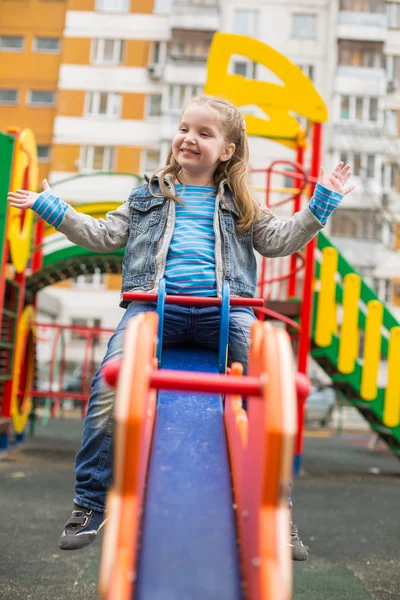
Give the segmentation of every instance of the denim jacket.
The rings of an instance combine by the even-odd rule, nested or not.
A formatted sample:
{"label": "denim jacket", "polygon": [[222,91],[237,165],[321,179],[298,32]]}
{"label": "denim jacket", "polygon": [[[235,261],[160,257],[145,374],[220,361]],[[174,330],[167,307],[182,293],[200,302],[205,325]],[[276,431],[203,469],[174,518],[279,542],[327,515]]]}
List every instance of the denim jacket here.
{"label": "denim jacket", "polygon": [[[157,292],[159,279],[164,275],[167,255],[175,224],[175,202],[167,198],[157,198],[150,193],[148,180],[147,182],[133,189],[127,201],[115,210],[107,213],[106,218],[97,219],[77,212],[50,191],[41,194],[32,208],[47,220],[45,214],[60,214],[60,222],[51,223],[72,242],[93,251],[107,253],[126,247],[122,270],[122,291],[136,291]],[[262,209],[260,217],[244,234],[237,234],[238,211],[232,198],[230,191],[226,189],[223,197],[217,196],[214,216],[215,252],[217,294],[221,295],[223,281],[229,281],[232,296],[253,297],[256,291],[257,266],[254,250],[266,257],[278,257],[292,254],[310,241],[323,226],[308,206],[283,222],[266,209]],[[153,190],[156,194],[161,192],[157,181]],[[121,307],[129,304],[121,300]],[[328,197],[330,191],[323,188]]]}

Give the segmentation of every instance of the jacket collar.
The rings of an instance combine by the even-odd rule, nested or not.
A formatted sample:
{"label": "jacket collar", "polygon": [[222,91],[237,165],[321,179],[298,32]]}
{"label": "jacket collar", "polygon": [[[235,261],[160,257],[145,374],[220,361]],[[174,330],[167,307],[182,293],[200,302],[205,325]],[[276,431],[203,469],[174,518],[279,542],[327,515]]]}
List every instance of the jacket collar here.
{"label": "jacket collar", "polygon": [[[219,198],[220,203],[224,204],[227,208],[237,216],[240,216],[237,208],[234,202],[231,191],[226,184],[226,180],[221,182],[217,195]],[[157,174],[153,177],[153,181],[158,187],[157,194],[160,190],[158,182],[159,178]],[[166,182],[169,188],[174,192],[174,185],[167,177]],[[148,185],[150,183],[150,179],[145,173],[144,178]]]}

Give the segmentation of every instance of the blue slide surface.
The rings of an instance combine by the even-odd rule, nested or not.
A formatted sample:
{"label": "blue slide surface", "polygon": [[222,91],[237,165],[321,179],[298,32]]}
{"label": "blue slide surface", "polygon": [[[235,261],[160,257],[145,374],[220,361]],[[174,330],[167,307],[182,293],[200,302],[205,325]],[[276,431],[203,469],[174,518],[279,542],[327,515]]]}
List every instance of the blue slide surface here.
{"label": "blue slide surface", "polygon": [[[221,395],[163,391],[159,392],[158,403],[150,462],[134,600],[239,600],[243,598],[240,582],[240,573],[230,471],[223,416]],[[218,373],[217,353],[197,347],[164,349],[162,368]]]}

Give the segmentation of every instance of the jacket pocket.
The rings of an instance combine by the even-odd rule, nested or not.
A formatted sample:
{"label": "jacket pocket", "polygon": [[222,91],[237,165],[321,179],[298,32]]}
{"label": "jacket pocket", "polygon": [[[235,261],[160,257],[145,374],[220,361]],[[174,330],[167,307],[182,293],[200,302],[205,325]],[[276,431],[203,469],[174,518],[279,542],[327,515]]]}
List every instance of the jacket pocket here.
{"label": "jacket pocket", "polygon": [[133,198],[129,200],[131,232],[135,235],[146,233],[150,228],[154,226],[160,221],[162,209],[165,202],[165,198],[143,197],[145,198]]}
{"label": "jacket pocket", "polygon": [[239,214],[237,210],[233,210],[231,207],[221,203],[220,206],[220,214],[221,224],[224,231],[225,232],[235,236],[239,239],[245,239],[251,237],[251,227],[244,233],[239,234],[237,230],[239,219]]}

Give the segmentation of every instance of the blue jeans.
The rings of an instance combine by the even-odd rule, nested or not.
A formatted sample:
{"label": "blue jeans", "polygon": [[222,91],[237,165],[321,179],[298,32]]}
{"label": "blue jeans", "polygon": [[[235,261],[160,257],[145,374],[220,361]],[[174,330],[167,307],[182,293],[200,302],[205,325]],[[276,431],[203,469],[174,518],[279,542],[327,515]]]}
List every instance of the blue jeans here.
{"label": "blue jeans", "polygon": [[[104,510],[107,489],[111,486],[112,479],[113,411],[115,394],[113,389],[105,384],[100,373],[101,366],[92,380],[92,391],[88,404],[88,409],[85,421],[81,448],[77,455],[75,463],[76,482],[75,487],[76,496],[74,501],[81,506],[99,511]],[[220,309],[216,307],[197,308],[174,305],[165,305],[165,312],[163,346],[166,347],[188,342],[194,343],[218,351],[220,320]],[[256,318],[252,309],[247,307],[231,307],[230,314],[228,364],[237,361],[241,362],[246,370],[249,347],[249,328]],[[140,312],[157,310],[154,303],[135,303],[129,305],[116,330],[109,340],[106,354],[102,363],[121,357],[122,353],[124,333],[129,319]]]}

